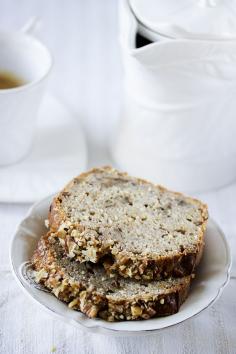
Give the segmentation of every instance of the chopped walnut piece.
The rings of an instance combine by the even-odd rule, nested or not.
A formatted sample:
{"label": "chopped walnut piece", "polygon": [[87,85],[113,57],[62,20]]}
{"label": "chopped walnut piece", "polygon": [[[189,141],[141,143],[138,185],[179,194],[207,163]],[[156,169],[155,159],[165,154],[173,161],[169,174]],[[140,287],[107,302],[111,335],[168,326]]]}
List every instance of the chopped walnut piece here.
{"label": "chopped walnut piece", "polygon": [[142,310],[140,306],[131,306],[131,311],[132,315],[136,317],[141,316],[142,312]]}

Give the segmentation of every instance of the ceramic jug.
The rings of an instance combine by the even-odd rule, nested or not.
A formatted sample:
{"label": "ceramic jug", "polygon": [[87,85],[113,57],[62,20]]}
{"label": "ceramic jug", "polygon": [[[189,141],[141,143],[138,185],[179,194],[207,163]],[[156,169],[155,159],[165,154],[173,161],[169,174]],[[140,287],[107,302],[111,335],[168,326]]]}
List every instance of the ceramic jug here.
{"label": "ceramic jug", "polygon": [[[169,0],[165,2],[157,0],[122,0],[120,8],[120,41],[124,72],[124,96],[121,113],[121,121],[112,150],[115,162],[122,169],[177,190],[189,192],[200,192],[228,184],[236,178],[236,24],[236,15],[224,8],[225,1],[179,1]],[[184,4],[190,5],[185,10]]]}

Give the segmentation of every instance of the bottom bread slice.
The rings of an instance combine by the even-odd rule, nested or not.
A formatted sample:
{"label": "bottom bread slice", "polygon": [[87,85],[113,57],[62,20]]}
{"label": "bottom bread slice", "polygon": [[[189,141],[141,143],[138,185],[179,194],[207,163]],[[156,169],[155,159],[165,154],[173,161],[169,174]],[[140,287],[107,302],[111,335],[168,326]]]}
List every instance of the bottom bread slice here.
{"label": "bottom bread slice", "polygon": [[102,265],[87,263],[79,263],[65,256],[59,241],[48,234],[40,239],[38,246],[32,258],[32,263],[34,270],[35,281],[42,284],[52,292],[59,299],[67,303],[69,307],[81,311],[91,318],[98,317],[108,321],[133,320],[150,319],[148,318],[170,315],[176,313],[186,298],[190,287],[191,276],[179,278],[171,278],[161,281],[140,281],[124,278],[118,275],[107,275]]}

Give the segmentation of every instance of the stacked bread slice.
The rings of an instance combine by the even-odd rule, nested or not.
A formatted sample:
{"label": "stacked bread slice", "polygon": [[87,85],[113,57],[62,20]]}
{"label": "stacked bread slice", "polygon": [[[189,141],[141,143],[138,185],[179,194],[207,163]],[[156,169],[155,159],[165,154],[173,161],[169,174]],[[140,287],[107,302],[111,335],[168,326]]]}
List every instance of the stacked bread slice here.
{"label": "stacked bread slice", "polygon": [[55,197],[49,211],[49,233],[42,237],[32,259],[36,281],[42,283],[60,299],[68,303],[70,307],[82,311],[90,317],[99,317],[109,321],[122,320],[144,319],[176,313],[187,296],[191,280],[201,257],[204,245],[204,234],[208,217],[207,206],[199,201],[168,190],[143,180],[129,176],[110,167],[94,169],[75,178]]}

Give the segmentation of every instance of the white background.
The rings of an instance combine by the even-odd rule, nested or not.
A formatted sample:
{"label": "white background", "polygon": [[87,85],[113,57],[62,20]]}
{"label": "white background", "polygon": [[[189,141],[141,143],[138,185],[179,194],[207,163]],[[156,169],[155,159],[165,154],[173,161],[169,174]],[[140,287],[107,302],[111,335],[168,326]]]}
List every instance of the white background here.
{"label": "white background", "polygon": [[[118,31],[117,14],[117,0],[0,0],[0,29],[19,29],[32,14],[41,17],[43,25],[37,34],[52,51],[55,63],[49,86],[50,90],[62,97],[71,105],[81,121],[87,133],[89,152],[89,166],[96,165],[109,162],[108,142],[119,115],[122,70],[117,35]],[[24,217],[29,205],[0,204],[0,353],[8,354],[15,353],[49,353],[54,349],[59,353],[160,353],[236,353],[236,295],[235,265],[233,269],[233,277],[222,297],[214,306],[195,318],[175,327],[144,338],[115,338],[108,336],[92,335],[76,330],[49,316],[29,301],[21,291],[11,275],[8,260],[8,247],[16,225]],[[209,204],[210,213],[225,231],[231,245],[234,256],[236,255],[236,184],[223,189],[199,196]]]}

